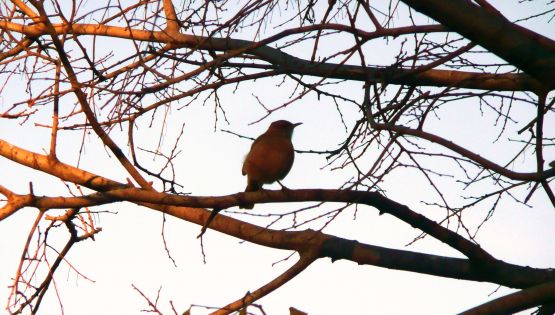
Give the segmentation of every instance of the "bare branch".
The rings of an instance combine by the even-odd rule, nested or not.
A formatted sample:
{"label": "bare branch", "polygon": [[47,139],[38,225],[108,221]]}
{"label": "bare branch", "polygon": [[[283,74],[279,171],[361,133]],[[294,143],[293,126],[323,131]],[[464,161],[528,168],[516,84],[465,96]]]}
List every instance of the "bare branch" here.
{"label": "bare branch", "polygon": [[555,282],[546,282],[546,283],[535,286],[504,296],[483,304],[461,313],[461,315],[475,315],[482,314],[495,315],[512,314],[520,312],[535,306],[555,301]]}
{"label": "bare branch", "polygon": [[248,292],[245,296],[223,307],[216,311],[211,313],[211,315],[226,315],[238,310],[244,308],[277,289],[298,275],[315,261],[319,257],[315,254],[318,252],[316,248],[310,248],[307,253],[301,253],[300,258],[297,262],[282,274],[277,277],[258,289],[252,292]]}
{"label": "bare branch", "polygon": [[[401,0],[409,6],[433,18],[447,27],[465,36],[476,43],[486,48],[534,77],[549,90],[555,88],[555,41],[512,23],[500,14],[492,13],[491,10],[483,9],[466,0],[450,0],[446,1],[424,0]],[[468,17],[472,17],[472,23],[468,23]]]}

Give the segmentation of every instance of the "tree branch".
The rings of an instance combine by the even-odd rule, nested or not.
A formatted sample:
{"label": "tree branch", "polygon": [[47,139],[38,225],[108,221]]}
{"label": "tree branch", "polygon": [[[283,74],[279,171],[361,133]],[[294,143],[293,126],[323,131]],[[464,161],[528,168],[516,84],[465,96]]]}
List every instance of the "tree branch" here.
{"label": "tree branch", "polygon": [[[367,82],[386,82],[392,84],[415,86],[442,86],[489,90],[499,90],[516,91],[537,90],[543,87],[526,74],[489,74],[461,71],[437,70],[433,69],[410,75],[412,69],[368,67],[318,62],[312,63],[308,60],[298,58],[271,47],[268,44],[293,34],[309,31],[312,29],[300,28],[284,31],[258,42],[226,38],[206,37],[183,34],[174,34],[170,35],[164,31],[148,31],[114,26],[91,24],[53,24],[55,34],[66,34],[106,36],[154,43],[156,42],[170,44],[174,47],[184,47],[194,49],[220,51],[241,50],[257,56],[278,68],[291,74],[308,75],[338,79],[346,79]],[[10,30],[34,37],[44,36],[46,32],[40,25],[28,26],[0,20],[0,29]],[[380,36],[388,36],[383,33],[376,33]]]}
{"label": "tree branch", "polygon": [[314,254],[318,251],[310,250],[306,253],[301,253],[300,259],[295,264],[282,274],[265,285],[251,293],[249,292],[243,297],[233,302],[210,314],[211,315],[226,315],[245,307],[274,291],[298,275],[318,258],[318,256]]}
{"label": "tree branch", "polygon": [[555,301],[555,282],[552,281],[525,289],[496,299],[468,310],[459,315],[495,315],[514,314],[532,307]]}
{"label": "tree branch", "polygon": [[[469,256],[470,260],[437,256],[390,249],[364,244],[314,231],[279,231],[264,228],[219,214],[210,225],[211,229],[257,244],[278,249],[301,251],[306,250],[306,244],[321,244],[320,257],[329,257],[334,260],[346,259],[359,263],[453,278],[497,283],[508,287],[523,288],[555,279],[555,272],[549,269],[544,270],[517,266],[492,258],[489,254],[473,243],[402,205],[373,192],[337,190],[299,190],[250,192],[218,197],[192,197],[166,194],[134,188],[73,167],[58,161],[49,160],[48,156],[30,152],[6,143],[0,139],[0,154],[21,164],[92,189],[105,191],[82,197],[32,197],[25,206],[40,206],[46,208],[64,208],[76,206],[97,205],[118,201],[128,200],[150,208],[202,226],[208,218],[211,212],[199,207],[226,208],[248,202],[264,203],[268,202],[319,201],[352,202],[370,205],[385,213],[390,214],[446,243]],[[171,206],[167,204],[178,204],[182,206]]]}
{"label": "tree branch", "polygon": [[447,27],[471,40],[537,79],[548,89],[555,89],[555,41],[510,22],[500,14],[495,14],[488,10],[475,5],[469,1],[463,0],[401,0],[406,4],[420,12],[434,19]]}
{"label": "tree branch", "polygon": [[38,1],[31,1],[38,11],[40,16],[41,23],[45,26],[46,31],[50,36],[58,53],[61,62],[67,74],[67,77],[71,84],[73,91],[77,98],[81,107],[87,118],[92,128],[105,145],[110,149],[133,179],[143,188],[149,188],[150,185],[127,158],[123,152],[102,128],[98,122],[94,113],[88,103],[86,94],[81,89],[81,85],[78,81],[76,74],[73,69],[71,62],[65,52],[63,44],[57,36],[54,26],[52,25],[44,8],[42,2]]}
{"label": "tree branch", "polygon": [[446,139],[433,134],[428,133],[422,130],[413,129],[408,127],[390,124],[384,124],[372,122],[371,127],[378,130],[386,130],[395,132],[402,135],[410,135],[427,140],[440,145],[461,155],[469,159],[483,167],[513,180],[530,181],[540,181],[555,176],[555,169],[551,169],[541,172],[528,172],[530,173],[517,172],[507,169],[489,160]]}
{"label": "tree branch", "polygon": [[478,246],[471,243],[455,233],[444,228],[407,208],[374,192],[369,192],[338,190],[312,190],[264,191],[245,193],[216,197],[196,197],[165,194],[134,188],[123,188],[79,197],[34,197],[27,206],[58,208],[86,206],[94,206],[121,201],[130,201],[172,215],[181,219],[201,225],[207,220],[210,212],[201,208],[188,208],[170,205],[204,206],[225,208],[241,204],[245,200],[269,203],[276,202],[324,201],[333,202],[354,202],[373,206],[402,220],[414,227],[426,232],[453,247],[471,254],[471,259],[452,258],[391,249],[361,243],[311,230],[299,231],[280,231],[260,227],[220,214],[214,218],[210,228],[246,241],[273,248],[298,251],[305,251],[308,243],[319,249],[319,257],[328,257],[333,260],[346,259],[357,263],[459,279],[494,282],[505,286],[521,288],[541,283],[555,278],[555,272],[549,269],[536,269],[509,264],[493,258]]}

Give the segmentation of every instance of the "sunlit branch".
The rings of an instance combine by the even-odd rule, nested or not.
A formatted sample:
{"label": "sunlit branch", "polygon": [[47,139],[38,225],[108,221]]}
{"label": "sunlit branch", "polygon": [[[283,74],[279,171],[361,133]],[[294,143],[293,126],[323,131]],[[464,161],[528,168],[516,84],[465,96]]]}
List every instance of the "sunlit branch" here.
{"label": "sunlit branch", "polygon": [[245,296],[227,305],[210,314],[213,315],[226,315],[245,307],[249,305],[277,289],[298,275],[318,258],[317,254],[317,250],[310,248],[306,253],[302,252],[300,254],[300,259],[292,266],[282,274],[277,277],[258,289],[252,292],[248,292]]}
{"label": "sunlit branch", "polygon": [[77,98],[87,118],[93,129],[106,146],[114,153],[122,165],[139,185],[144,188],[150,187],[150,185],[142,176],[126,157],[118,146],[102,128],[98,123],[96,116],[92,110],[87,100],[86,94],[82,91],[72,66],[71,62],[65,52],[63,44],[58,37],[41,2],[33,1],[33,3],[39,12],[41,21],[45,26],[47,31],[50,35],[58,53],[62,64],[67,74],[72,87]]}
{"label": "sunlit branch", "polygon": [[175,33],[179,31],[179,27],[178,18],[176,14],[174,6],[171,0],[163,0],[162,2],[165,15],[166,19],[166,31],[169,33]]}
{"label": "sunlit branch", "polygon": [[[417,271],[423,273],[499,283],[511,287],[525,287],[543,282],[554,276],[553,272],[511,265],[492,258],[478,246],[403,206],[376,193],[370,192],[327,190],[303,190],[251,192],[219,197],[194,197],[164,194],[125,186],[96,175],[74,168],[58,161],[47,162],[47,156],[34,153],[12,146],[11,150],[2,150],[5,146],[0,139],[0,155],[11,158],[15,161],[28,162],[29,166],[66,180],[71,179],[88,187],[92,186],[99,190],[116,189],[83,197],[43,197],[35,196],[28,198],[25,206],[41,205],[53,208],[58,207],[97,205],[120,200],[130,200],[150,208],[202,226],[211,212],[199,207],[207,206],[225,208],[247,202],[261,203],[266,202],[319,201],[357,202],[371,205],[386,213],[391,214],[466,253],[474,260],[473,264],[465,259],[446,258],[445,262],[435,265],[430,262],[439,260],[438,256],[413,253],[429,263],[414,264],[414,259],[406,259],[405,251],[397,251],[346,240],[310,230],[297,232],[269,230],[220,214],[214,218],[209,228],[261,245],[281,249],[301,251],[308,242],[322,242],[323,255],[336,259],[347,259],[362,263],[397,269]],[[496,274],[487,271],[491,268],[496,268]],[[167,206],[174,203],[189,206]],[[446,266],[448,260],[455,265]],[[5,151],[12,155],[4,156]],[[393,257],[392,253],[401,253]],[[152,201],[160,203],[153,205]]]}
{"label": "sunlit branch", "polygon": [[[71,25],[53,25],[53,34],[70,33],[80,35],[91,35],[106,36],[150,42],[156,42],[170,44],[176,47],[183,47],[221,51],[239,50],[253,54],[281,69],[294,74],[321,76],[331,78],[364,81],[386,82],[396,84],[426,86],[448,86],[489,90],[537,90],[541,87],[527,76],[522,74],[487,74],[472,72],[433,69],[409,76],[403,75],[410,70],[395,68],[387,68],[365,67],[350,65],[339,65],[331,63],[313,63],[293,56],[265,45],[300,31],[296,30],[284,31],[259,42],[212,37],[204,37],[182,34],[171,34],[163,32],[139,30],[114,26],[91,24],[73,24]],[[22,33],[35,38],[47,34],[42,26],[25,26],[10,22],[0,21],[0,28]],[[383,36],[381,32],[378,36]]]}
{"label": "sunlit branch", "polygon": [[8,304],[6,309],[10,309],[10,302],[17,297],[16,296],[20,292],[19,286],[20,278],[22,275],[22,268],[29,251],[29,246],[36,230],[40,221],[44,215],[45,211],[40,210],[37,215],[33,224],[30,230],[24,247],[20,259],[17,270],[15,274],[11,290],[10,289],[10,294],[8,298]]}
{"label": "sunlit branch", "polygon": [[[367,0],[251,1],[205,1],[139,0],[132,3],[72,1],[10,0],[0,6],[0,68],[1,118],[13,144],[22,145],[18,132],[30,136],[35,153],[0,139],[0,153],[8,166],[6,178],[25,167],[32,168],[40,180],[30,179],[29,190],[17,189],[17,182],[0,184],[0,221],[9,225],[15,219],[28,219],[26,209],[40,212],[26,224],[29,229],[17,271],[10,281],[7,311],[37,313],[43,298],[57,297],[63,312],[61,284],[54,275],[64,261],[80,277],[84,277],[65,257],[71,246],[100,232],[94,217],[122,204],[162,215],[162,239],[169,259],[173,260],[164,232],[166,218],[173,216],[179,223],[190,222],[209,237],[216,231],[244,242],[300,254],[300,260],[282,275],[216,312],[247,311],[245,307],[287,283],[317,259],[345,260],[363,266],[374,266],[460,280],[493,283],[522,290],[469,310],[470,314],[514,312],[540,305],[539,315],[555,310],[553,269],[510,264],[487,252],[495,247],[477,234],[491,218],[508,214],[513,206],[535,208],[545,199],[534,197],[543,189],[554,206],[555,161],[550,157],[555,141],[552,125],[555,81],[555,42],[544,28],[537,33],[518,25],[531,25],[555,11],[548,6],[510,22],[489,0],[406,0],[381,3]],[[200,136],[189,122],[197,117],[175,114],[195,111],[198,104],[214,110],[214,131],[229,123],[230,134],[253,140],[239,125],[247,115],[257,114],[257,122],[285,113],[320,131],[333,125],[318,126],[327,109],[336,110],[334,136],[304,143],[295,152],[328,154],[324,167],[338,175],[340,189],[263,190],[254,192],[201,196],[179,192],[198,179],[178,157],[195,158],[205,153],[179,139]],[[451,257],[387,248],[348,239],[352,231],[335,229],[352,212],[356,224],[367,224],[360,215],[379,212],[417,235],[408,246],[423,238],[457,253]],[[486,133],[476,130],[475,135],[492,138],[496,155],[483,157],[488,150],[447,124],[460,117],[488,125]],[[108,160],[117,163],[96,174],[81,169],[98,150],[107,149]],[[66,184],[67,194],[52,191],[47,181]],[[123,167],[128,172],[112,180],[110,167]],[[258,210],[246,212],[234,207],[256,203]],[[143,294],[153,312],[162,311]],[[183,126],[177,137],[170,137],[176,125]],[[65,226],[63,239],[53,230]],[[223,155],[223,147],[211,147]]]}

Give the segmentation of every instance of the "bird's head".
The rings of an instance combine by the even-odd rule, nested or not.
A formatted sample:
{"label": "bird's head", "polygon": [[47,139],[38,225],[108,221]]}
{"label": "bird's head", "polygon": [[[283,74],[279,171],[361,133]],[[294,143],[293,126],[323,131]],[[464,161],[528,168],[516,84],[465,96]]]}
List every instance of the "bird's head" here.
{"label": "bird's head", "polygon": [[292,123],[286,120],[277,120],[279,121],[275,121],[269,126],[268,131],[271,132],[277,132],[284,133],[291,137],[293,132],[294,128],[302,124],[303,123]]}

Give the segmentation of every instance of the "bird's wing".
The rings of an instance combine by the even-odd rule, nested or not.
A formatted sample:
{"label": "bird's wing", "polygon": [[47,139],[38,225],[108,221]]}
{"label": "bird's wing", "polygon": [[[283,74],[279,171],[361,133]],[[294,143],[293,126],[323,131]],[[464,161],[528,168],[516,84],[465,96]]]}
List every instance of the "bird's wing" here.
{"label": "bird's wing", "polygon": [[243,162],[242,171],[242,175],[246,175],[247,174],[247,170],[246,167],[247,161],[249,157],[249,155],[257,145],[260,141],[261,136],[259,136],[259,137],[255,139],[251,145],[250,151],[249,152],[245,158]]}
{"label": "bird's wing", "polygon": [[242,174],[243,176],[246,175],[246,158],[245,158],[243,163],[242,170]]}

